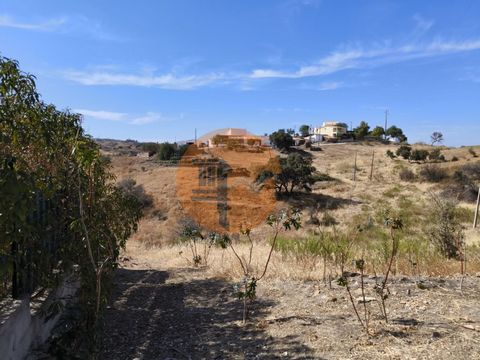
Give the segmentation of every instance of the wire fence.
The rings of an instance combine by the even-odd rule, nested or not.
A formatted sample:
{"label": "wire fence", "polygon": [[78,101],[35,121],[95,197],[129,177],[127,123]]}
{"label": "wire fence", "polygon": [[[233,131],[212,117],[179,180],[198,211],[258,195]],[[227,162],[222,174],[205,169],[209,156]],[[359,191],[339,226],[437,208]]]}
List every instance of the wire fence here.
{"label": "wire fence", "polygon": [[[60,276],[59,262],[60,258],[59,247],[61,241],[71,235],[67,228],[61,223],[60,208],[57,196],[48,200],[40,193],[36,193],[34,204],[27,218],[27,228],[17,228],[16,224],[12,224],[11,240],[9,249],[4,249],[0,256],[0,279],[1,283],[0,298],[11,296],[16,299],[33,294],[40,286],[56,284]],[[28,236],[23,234],[35,234],[35,236]]]}

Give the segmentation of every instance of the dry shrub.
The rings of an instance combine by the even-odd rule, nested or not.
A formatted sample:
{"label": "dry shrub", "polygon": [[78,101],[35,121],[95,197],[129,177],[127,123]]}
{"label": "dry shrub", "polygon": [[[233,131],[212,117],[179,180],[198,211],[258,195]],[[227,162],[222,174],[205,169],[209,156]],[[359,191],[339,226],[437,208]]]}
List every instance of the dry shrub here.
{"label": "dry shrub", "polygon": [[127,178],[120,181],[117,185],[120,189],[126,193],[135,197],[139,201],[143,208],[147,208],[153,206],[153,197],[145,192],[144,188],[142,184],[137,185],[135,180],[131,178]]}
{"label": "dry shrub", "polygon": [[480,162],[465,165],[454,173],[452,181],[446,188],[442,193],[442,196],[453,199],[461,201],[470,202],[475,202],[477,198],[478,187],[476,183],[480,178]]}
{"label": "dry shrub", "polygon": [[420,171],[419,173],[421,177],[424,181],[433,182],[440,182],[444,180],[448,177],[447,171],[444,169],[436,165],[432,165],[428,164],[430,165],[425,165]]}
{"label": "dry shrub", "polygon": [[403,168],[399,173],[399,178],[403,181],[411,182],[415,180],[415,176],[414,172],[409,169]]}

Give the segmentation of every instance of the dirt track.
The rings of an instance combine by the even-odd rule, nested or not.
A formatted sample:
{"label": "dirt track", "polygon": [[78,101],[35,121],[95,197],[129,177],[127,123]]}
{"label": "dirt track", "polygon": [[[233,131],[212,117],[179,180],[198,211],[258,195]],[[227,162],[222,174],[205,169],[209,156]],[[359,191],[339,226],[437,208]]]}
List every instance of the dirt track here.
{"label": "dirt track", "polygon": [[[372,316],[374,336],[367,338],[361,331],[344,290],[334,285],[331,289],[318,282],[280,281],[260,284],[258,290],[259,297],[255,302],[247,326],[241,325],[241,305],[232,295],[232,284],[222,279],[208,278],[203,270],[185,268],[171,269],[150,268],[149,264],[137,258],[129,258],[117,272],[112,303],[106,313],[105,340],[100,359],[355,359],[480,359],[480,310],[478,306],[480,278],[471,276],[465,280],[463,296],[459,289],[459,279],[425,279],[419,288],[413,279],[401,278],[395,280],[389,302],[390,324],[386,325],[378,317],[378,305],[373,301],[369,306]],[[355,278],[351,279],[353,291],[358,297]],[[367,277],[366,281],[369,287],[374,280]]]}

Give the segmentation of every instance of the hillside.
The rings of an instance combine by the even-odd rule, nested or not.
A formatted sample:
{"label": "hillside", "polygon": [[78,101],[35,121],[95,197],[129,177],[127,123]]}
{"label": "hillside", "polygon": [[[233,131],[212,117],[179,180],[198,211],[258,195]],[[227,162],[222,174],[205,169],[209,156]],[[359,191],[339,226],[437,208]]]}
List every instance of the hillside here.
{"label": "hillside", "polygon": [[[387,150],[395,151],[399,145],[343,144],[322,145],[322,151],[306,151],[312,156],[313,164],[320,173],[329,175],[332,179],[328,181],[320,181],[315,184],[311,195],[306,195],[287,201],[279,201],[278,208],[294,205],[303,208],[304,216],[313,214],[320,217],[326,211],[342,224],[349,224],[364,211],[373,211],[376,207],[389,204],[394,206],[399,199],[415,199],[416,203],[427,202],[431,193],[438,192],[445,188],[447,182],[431,183],[419,180],[412,182],[400,181],[399,172],[403,169],[409,169],[418,174],[427,164],[410,162],[401,158],[391,159],[385,155]],[[119,180],[131,177],[144,187],[146,192],[154,197],[154,207],[148,210],[140,228],[134,239],[149,245],[158,245],[170,243],[174,240],[179,222],[183,215],[176,198],[175,179],[176,167],[164,167],[157,163],[154,158],[119,155],[122,150],[135,151],[136,145],[130,142],[110,141],[101,143],[103,152],[111,157],[114,172]],[[467,164],[480,162],[469,151],[470,147],[466,148],[442,148],[442,153],[448,161],[434,165],[446,170],[450,176],[458,169]],[[467,230],[467,238],[469,242],[479,241],[478,233]],[[473,211],[474,203],[460,202],[460,206]],[[357,157],[356,179],[353,181],[355,153]],[[431,146],[420,145],[413,148],[432,150]],[[370,177],[373,151],[374,155],[372,181]],[[471,148],[480,155],[480,146]],[[450,161],[455,156],[459,161]],[[469,229],[468,220],[464,225]]]}
{"label": "hillside", "polygon": [[[475,359],[480,350],[477,338],[480,325],[477,303],[480,281],[479,231],[471,229],[473,202],[458,203],[468,245],[466,277],[460,276],[460,261],[441,257],[430,249],[424,239],[431,209],[432,194],[438,194],[452,184],[454,171],[479,162],[467,148],[453,149],[441,148],[447,161],[434,165],[446,170],[447,178],[435,184],[421,179],[420,171],[430,164],[412,163],[402,159],[391,159],[385,155],[387,150],[396,151],[397,145],[348,144],[323,146],[322,151],[306,152],[312,159],[322,178],[310,194],[298,194],[278,201],[277,207],[293,206],[302,208],[302,228],[297,232],[282,232],[265,278],[258,286],[255,299],[249,306],[249,316],[246,324],[242,324],[242,302],[236,299],[235,286],[241,286],[243,273],[231,249],[209,248],[207,265],[194,266],[190,256],[191,247],[178,241],[185,214],[176,198],[176,167],[161,167],[155,160],[136,157],[112,156],[112,166],[119,180],[131,177],[154,197],[154,204],[141,221],[139,231],[130,239],[116,278],[116,288],[112,302],[106,314],[107,322],[104,359],[113,359],[122,356],[154,358],[303,359],[381,359],[426,358],[449,359],[453,353],[464,359]],[[338,259],[324,263],[314,248],[301,247],[302,243],[313,244],[310,239],[322,239],[323,234],[349,234],[350,229],[374,220],[381,210],[389,207],[404,218],[406,228],[402,232],[401,248],[389,283],[387,304],[389,323],[383,321],[379,307],[380,303],[374,289],[383,278],[384,264],[382,250],[390,242],[379,226],[367,231],[345,254],[345,268],[353,298],[359,312],[363,312],[361,284],[364,284],[370,324],[369,336],[365,335],[353,312],[348,292],[336,282],[340,275]],[[251,233],[255,241],[251,271],[259,273],[267,257],[271,231],[267,225],[260,225]],[[234,246],[242,259],[248,258],[250,243],[241,239]],[[362,277],[353,264],[358,255],[367,259],[366,274]],[[412,170],[417,177],[412,181],[401,181],[398,176],[402,169]],[[355,182],[352,176],[356,153],[357,159]],[[375,152],[372,180],[370,176],[373,151]],[[334,237],[341,244],[346,238]],[[136,318],[134,324],[124,318]],[[480,146],[472,150],[480,154]],[[429,146],[415,147],[431,150]]]}

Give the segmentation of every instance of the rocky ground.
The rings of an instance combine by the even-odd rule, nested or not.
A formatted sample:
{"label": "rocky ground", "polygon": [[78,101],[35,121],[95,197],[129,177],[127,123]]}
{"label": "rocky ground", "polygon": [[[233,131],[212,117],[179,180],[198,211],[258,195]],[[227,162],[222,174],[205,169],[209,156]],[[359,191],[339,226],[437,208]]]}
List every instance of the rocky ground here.
{"label": "rocky ground", "polygon": [[[205,270],[190,268],[162,268],[135,257],[126,257],[116,276],[114,293],[105,317],[104,344],[100,359],[374,359],[480,359],[480,309],[478,305],[480,290],[480,277],[465,277],[461,290],[461,278],[394,278],[387,303],[389,319],[388,325],[380,318],[379,305],[375,299],[367,304],[370,315],[371,336],[365,335],[356,318],[345,289],[332,282],[332,287],[316,281],[278,281],[259,283],[257,300],[252,304],[247,325],[241,324],[242,304],[234,298],[232,283],[222,279],[210,277]],[[356,303],[361,297],[359,275],[349,278]],[[374,276],[364,277],[368,296],[373,298]],[[363,304],[357,304],[359,312],[363,316]]]}

